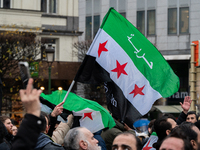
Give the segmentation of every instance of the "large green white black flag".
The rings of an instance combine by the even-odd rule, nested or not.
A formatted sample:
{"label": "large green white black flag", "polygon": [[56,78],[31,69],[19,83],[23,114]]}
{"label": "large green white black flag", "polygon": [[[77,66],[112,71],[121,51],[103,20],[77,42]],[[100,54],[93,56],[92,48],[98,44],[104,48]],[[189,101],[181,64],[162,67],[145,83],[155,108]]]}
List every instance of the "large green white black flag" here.
{"label": "large green white black flag", "polygon": [[134,121],[138,118],[144,115],[149,111],[156,100],[162,97],[168,97],[178,91],[179,87],[179,79],[175,74],[169,65],[157,49],[127,20],[111,7],[105,16],[101,26],[97,33],[93,42],[90,47],[84,60],[75,78],[76,81],[87,83],[94,82],[104,82],[105,84],[108,103],[108,108],[112,113],[115,118],[125,122],[130,126],[132,126]]}

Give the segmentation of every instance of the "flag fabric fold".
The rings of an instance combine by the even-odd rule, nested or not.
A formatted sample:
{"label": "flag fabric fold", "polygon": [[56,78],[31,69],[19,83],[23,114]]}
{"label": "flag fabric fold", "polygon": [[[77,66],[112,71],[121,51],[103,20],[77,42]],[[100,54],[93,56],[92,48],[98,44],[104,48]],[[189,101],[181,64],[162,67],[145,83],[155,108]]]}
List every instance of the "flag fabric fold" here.
{"label": "flag fabric fold", "polygon": [[122,122],[128,123],[129,126],[132,126],[134,121],[144,115],[149,111],[156,100],[162,97],[169,97],[179,90],[179,79],[164,58],[151,42],[138,31],[132,24],[111,7],[104,18],[101,26],[97,33],[75,78],[75,81],[86,83],[99,83],[104,82],[106,92],[108,108],[114,117]]}
{"label": "flag fabric fold", "polygon": [[[63,108],[73,113],[74,116],[78,116],[81,117],[80,122],[80,126],[85,127],[91,131],[93,133],[107,127],[111,128],[115,126],[115,124],[114,120],[107,110],[105,109],[100,105],[96,102],[89,100],[83,98],[75,94],[70,92],[64,104],[63,103]],[[57,105],[62,102],[67,92],[67,91],[64,90],[60,91],[58,90],[53,92],[49,95],[45,95],[43,92],[40,96],[41,97],[54,105]]]}
{"label": "flag fabric fold", "polygon": [[156,133],[157,132],[153,132],[150,136],[148,140],[145,145],[144,145],[142,150],[156,150],[153,146],[153,144],[157,142],[158,141],[158,137]]}

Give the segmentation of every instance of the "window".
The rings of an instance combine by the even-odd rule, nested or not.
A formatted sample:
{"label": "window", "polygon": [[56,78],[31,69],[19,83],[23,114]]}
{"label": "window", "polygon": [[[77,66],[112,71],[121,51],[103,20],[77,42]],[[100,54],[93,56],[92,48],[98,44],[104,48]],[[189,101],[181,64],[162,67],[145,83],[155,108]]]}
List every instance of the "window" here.
{"label": "window", "polygon": [[93,17],[89,16],[87,17],[86,18],[86,40],[88,40],[92,39],[92,18]]}
{"label": "window", "polygon": [[147,13],[147,35],[155,35],[155,10],[148,10]]}
{"label": "window", "polygon": [[43,12],[47,12],[47,0],[41,0],[41,11]]}
{"label": "window", "polygon": [[126,18],[126,0],[121,1],[123,0],[110,0],[110,7],[112,7],[124,17]]}
{"label": "window", "polygon": [[145,34],[145,11],[137,11],[137,27],[139,31],[143,34]]}
{"label": "window", "polygon": [[94,22],[94,27],[93,32],[95,36],[99,28],[100,22],[100,15],[96,15],[98,16],[94,16],[94,20],[93,18]]}
{"label": "window", "polygon": [[174,1],[170,0],[168,2],[168,34],[173,34],[177,35],[182,34],[188,34],[189,32],[189,5],[190,1],[188,0],[178,0]]}
{"label": "window", "polygon": [[57,11],[57,0],[41,0],[41,10],[42,12],[51,13],[56,13]]}
{"label": "window", "polygon": [[56,0],[49,0],[49,13],[56,13]]}
{"label": "window", "polygon": [[99,29],[100,25],[100,1],[98,0],[86,0],[86,25],[85,40],[92,40],[95,36]]}
{"label": "window", "polygon": [[156,13],[155,9],[156,5],[156,1],[154,0],[137,0],[137,28],[142,34],[146,36],[149,35],[155,35],[156,31]]}
{"label": "window", "polygon": [[6,8],[7,9],[11,8],[11,0],[0,0],[0,7],[2,8]]}
{"label": "window", "polygon": [[168,34],[176,34],[177,32],[177,9],[175,8],[171,8],[169,9],[168,10]]}
{"label": "window", "polygon": [[189,33],[189,8],[188,7],[186,8],[180,8],[180,15],[179,22],[180,20],[179,26],[179,30],[180,34]]}

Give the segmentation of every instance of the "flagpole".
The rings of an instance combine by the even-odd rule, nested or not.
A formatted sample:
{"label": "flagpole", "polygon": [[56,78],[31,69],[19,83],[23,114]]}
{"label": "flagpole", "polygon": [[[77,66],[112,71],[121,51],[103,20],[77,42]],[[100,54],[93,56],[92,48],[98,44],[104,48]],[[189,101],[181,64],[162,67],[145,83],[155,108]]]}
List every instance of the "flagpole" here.
{"label": "flagpole", "polygon": [[65,96],[63,100],[64,103],[65,101],[66,100],[68,96],[70,91],[71,91],[72,88],[75,83],[75,81],[73,80]]}

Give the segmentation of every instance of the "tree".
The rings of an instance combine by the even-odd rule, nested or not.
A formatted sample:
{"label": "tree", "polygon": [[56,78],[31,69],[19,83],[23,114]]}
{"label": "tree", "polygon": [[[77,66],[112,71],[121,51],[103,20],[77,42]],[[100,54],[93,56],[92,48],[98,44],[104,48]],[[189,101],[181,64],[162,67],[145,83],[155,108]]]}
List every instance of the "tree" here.
{"label": "tree", "polygon": [[40,41],[36,40],[38,41],[35,40],[36,36],[37,35],[33,33],[14,31],[8,31],[6,32],[1,32],[0,35],[0,78],[2,79],[7,75],[14,77],[17,77],[15,76],[18,72],[15,71],[15,70],[18,66],[18,62],[21,61],[26,61],[31,62],[35,61],[36,57],[41,53],[40,50]]}
{"label": "tree", "polygon": [[[18,67],[18,62],[21,61],[26,61],[30,63],[36,61],[37,57],[41,54],[40,45],[41,47],[41,41],[36,39],[37,34],[32,32],[28,32],[18,31],[17,29],[14,31],[6,31],[0,32],[0,79],[2,80],[3,90],[3,91],[9,88],[12,89],[13,92],[18,93],[19,87],[19,85],[16,85],[16,81],[17,81],[21,79],[19,74]],[[1,111],[2,101],[2,97],[0,97],[0,113]],[[6,91],[5,93],[3,93],[5,97],[10,97],[12,96],[5,95]],[[5,82],[5,80],[9,79],[9,82]],[[1,94],[1,86],[0,88],[0,96]]]}
{"label": "tree", "polygon": [[83,61],[84,58],[86,54],[89,49],[91,44],[92,44],[92,42],[90,39],[89,41],[85,41],[74,43],[73,44],[73,48],[74,46],[75,50],[73,50],[73,56],[74,54],[77,58],[78,56],[79,61]]}
{"label": "tree", "polygon": [[[106,103],[106,99],[105,95],[104,86],[101,84],[86,84],[78,83],[78,87],[77,94],[91,100],[93,100],[97,102],[102,105],[105,105]],[[77,56],[79,60],[79,61],[83,61],[84,58],[92,43],[92,41],[81,41],[83,42],[78,42],[73,44],[73,48],[74,46],[75,50],[73,50],[73,55]]]}

